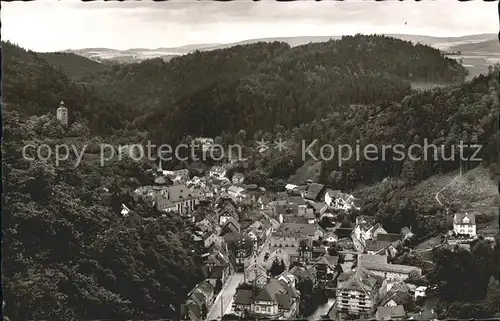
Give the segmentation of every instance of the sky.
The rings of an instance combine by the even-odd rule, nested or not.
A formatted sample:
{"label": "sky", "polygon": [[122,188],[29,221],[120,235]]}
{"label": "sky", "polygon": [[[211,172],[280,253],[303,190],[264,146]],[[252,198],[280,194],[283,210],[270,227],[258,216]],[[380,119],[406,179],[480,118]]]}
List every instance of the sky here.
{"label": "sky", "polygon": [[228,43],[258,38],[302,36],[334,36],[361,33],[412,34],[436,36],[458,36],[485,33],[497,33],[500,28],[496,2],[473,1],[459,2],[455,0],[384,2],[353,0],[344,2],[322,1],[277,2],[268,0],[257,2],[246,0],[237,0],[230,2],[198,1],[155,2],[147,1],[104,2],[100,1],[83,3],[77,0],[38,0],[31,2],[2,2],[1,18],[2,24],[1,32],[2,40],[8,40],[25,48],[41,52],[100,47],[116,49],[174,47],[191,44]]}

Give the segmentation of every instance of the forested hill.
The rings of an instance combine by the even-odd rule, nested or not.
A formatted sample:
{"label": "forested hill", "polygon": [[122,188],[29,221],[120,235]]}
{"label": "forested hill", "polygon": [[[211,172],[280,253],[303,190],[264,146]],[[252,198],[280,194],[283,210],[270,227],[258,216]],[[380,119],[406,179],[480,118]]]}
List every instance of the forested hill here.
{"label": "forested hill", "polygon": [[[129,192],[140,186],[152,184],[147,160],[136,162],[128,159],[99,166],[99,143],[119,144],[141,142],[138,130],[120,131],[133,116],[124,105],[102,98],[87,86],[74,83],[60,70],[54,68],[37,54],[4,42],[2,47],[3,68],[2,101],[4,125],[2,148],[4,186],[4,204],[2,211],[4,244],[3,253],[4,266],[2,280],[5,305],[3,314],[11,320],[85,320],[104,319],[119,320],[164,318],[177,319],[188,292],[201,280],[200,264],[186,223],[177,215],[163,215],[145,202],[131,202]],[[52,148],[48,159],[27,159],[23,154],[23,148],[30,145],[37,147],[44,144]],[[55,113],[60,100],[65,100],[72,120],[70,127],[65,129],[57,122]],[[65,146],[82,156],[81,162],[77,163],[76,153],[71,151],[68,158],[58,163],[53,159],[57,146]],[[127,204],[131,210],[127,217],[121,214],[122,203]],[[27,152],[31,157],[37,152],[29,147]]]}
{"label": "forested hill", "polygon": [[94,76],[93,84],[112,100],[129,102],[143,112],[144,116],[135,122],[136,126],[147,126],[155,138],[163,140],[174,140],[185,134],[219,135],[222,131],[233,132],[243,129],[250,135],[259,129],[270,131],[278,124],[288,128],[317,119],[350,103],[373,103],[384,100],[398,100],[410,93],[410,82],[454,83],[463,81],[467,71],[454,60],[446,59],[437,49],[383,36],[358,36],[345,36],[340,40],[311,44],[292,48],[286,43],[258,43],[207,52],[197,52],[173,59],[167,63],[158,59],[113,68]]}
{"label": "forested hill", "polygon": [[[13,109],[22,115],[40,115],[55,112],[62,99],[69,109],[70,124],[77,120],[89,126],[93,134],[110,134],[115,130],[124,128],[128,122],[134,119],[136,115],[132,114],[126,103],[114,101],[97,93],[94,89],[84,83],[72,81],[68,75],[64,72],[67,68],[56,67],[43,58],[45,56],[19,47],[8,42],[2,42],[2,60],[3,64],[2,87],[2,100],[4,108]],[[68,67],[75,69],[77,65],[81,63],[80,57],[75,56],[68,60],[58,62],[63,64],[67,63]]]}
{"label": "forested hill", "polygon": [[78,81],[82,81],[86,78],[111,67],[112,64],[95,61],[73,53],[53,52],[47,52],[45,53],[38,53],[39,56],[49,62],[55,69],[60,68],[63,72],[69,76],[71,80]]}

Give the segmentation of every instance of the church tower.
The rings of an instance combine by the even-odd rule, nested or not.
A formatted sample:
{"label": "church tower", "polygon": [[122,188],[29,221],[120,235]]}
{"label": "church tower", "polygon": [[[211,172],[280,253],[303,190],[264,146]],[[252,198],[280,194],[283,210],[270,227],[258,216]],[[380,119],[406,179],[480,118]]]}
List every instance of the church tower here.
{"label": "church tower", "polygon": [[63,101],[61,101],[59,106],[57,109],[57,120],[65,127],[69,126],[68,125],[68,111]]}

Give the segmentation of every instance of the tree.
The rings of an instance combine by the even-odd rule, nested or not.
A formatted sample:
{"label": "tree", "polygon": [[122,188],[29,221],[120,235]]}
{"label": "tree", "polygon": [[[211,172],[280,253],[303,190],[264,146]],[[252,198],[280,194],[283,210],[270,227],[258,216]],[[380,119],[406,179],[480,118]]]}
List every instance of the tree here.
{"label": "tree", "polygon": [[281,261],[276,257],[273,261],[272,266],[271,264],[270,272],[272,277],[276,277],[277,276],[284,272],[285,268],[284,265],[285,264]]}
{"label": "tree", "polygon": [[223,284],[221,279],[217,279],[216,282],[214,289],[214,293],[219,293],[222,289]]}

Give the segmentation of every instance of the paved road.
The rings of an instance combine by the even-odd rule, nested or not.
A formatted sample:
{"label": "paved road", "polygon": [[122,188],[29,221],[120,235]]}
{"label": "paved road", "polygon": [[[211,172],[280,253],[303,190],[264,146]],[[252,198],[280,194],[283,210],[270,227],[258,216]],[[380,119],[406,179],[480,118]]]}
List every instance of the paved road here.
{"label": "paved road", "polygon": [[230,313],[231,313],[233,299],[236,292],[238,285],[244,281],[244,273],[236,273],[231,276],[226,285],[221,291],[217,297],[207,316],[207,320],[221,320],[221,306],[224,311],[224,315]]}
{"label": "paved road", "polygon": [[315,321],[320,320],[322,315],[326,315],[329,311],[331,308],[333,304],[335,304],[336,299],[334,298],[329,298],[328,302],[318,307],[318,308],[309,318],[308,316],[308,320],[313,321]]}

